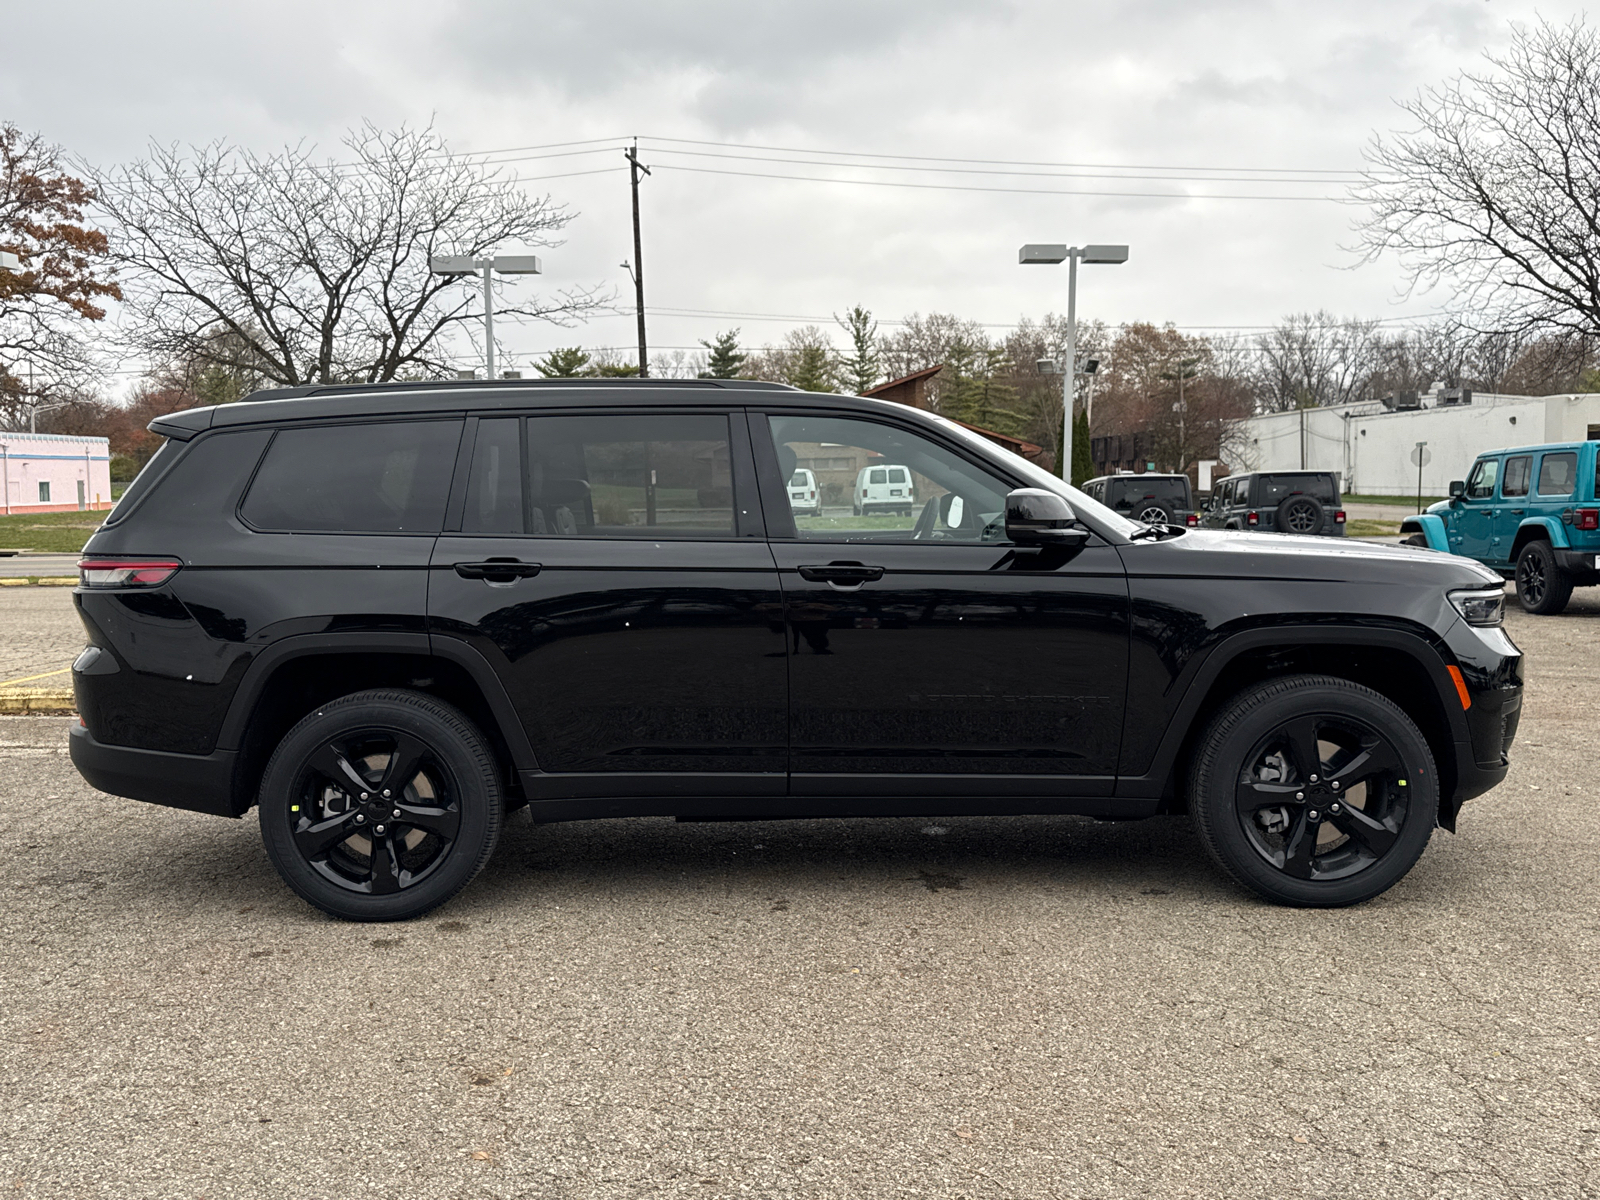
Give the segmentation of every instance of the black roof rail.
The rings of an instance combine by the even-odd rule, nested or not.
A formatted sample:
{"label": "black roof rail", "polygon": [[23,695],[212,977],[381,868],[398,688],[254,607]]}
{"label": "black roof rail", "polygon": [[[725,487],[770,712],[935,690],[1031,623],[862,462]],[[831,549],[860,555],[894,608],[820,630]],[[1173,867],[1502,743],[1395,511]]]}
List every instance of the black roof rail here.
{"label": "black roof rail", "polygon": [[284,400],[315,396],[368,393],[378,391],[457,390],[504,390],[560,388],[629,388],[652,389],[705,388],[791,392],[800,390],[786,384],[742,379],[658,379],[630,377],[608,378],[558,378],[511,380],[469,380],[383,381],[371,383],[324,384],[256,390],[242,399],[252,402]]}

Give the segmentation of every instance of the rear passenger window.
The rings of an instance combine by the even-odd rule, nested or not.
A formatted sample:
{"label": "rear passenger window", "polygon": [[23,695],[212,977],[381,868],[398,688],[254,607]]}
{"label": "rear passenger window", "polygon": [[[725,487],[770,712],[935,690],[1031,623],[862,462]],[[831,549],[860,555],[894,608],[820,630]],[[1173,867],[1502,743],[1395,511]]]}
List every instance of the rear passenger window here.
{"label": "rear passenger window", "polygon": [[1518,456],[1505,460],[1502,481],[1502,496],[1507,498],[1523,497],[1528,494],[1531,471],[1531,456]]}
{"label": "rear passenger window", "polygon": [[527,469],[531,503],[528,533],[535,535],[597,537],[732,537],[735,529],[730,467],[728,422],[725,416],[685,415],[615,415],[530,417],[527,421]]}
{"label": "rear passenger window", "polygon": [[258,530],[297,532],[434,533],[440,532],[461,426],[460,421],[421,421],[282,429],[276,434],[240,508],[242,519]]}
{"label": "rear passenger window", "polygon": [[1548,453],[1542,459],[1539,475],[1538,494],[1565,497],[1572,493],[1576,484],[1577,462],[1576,452]]}
{"label": "rear passenger window", "polygon": [[498,418],[480,421],[477,427],[466,506],[461,527],[464,533],[519,535],[523,533],[523,517],[519,436],[521,422],[516,418]]}

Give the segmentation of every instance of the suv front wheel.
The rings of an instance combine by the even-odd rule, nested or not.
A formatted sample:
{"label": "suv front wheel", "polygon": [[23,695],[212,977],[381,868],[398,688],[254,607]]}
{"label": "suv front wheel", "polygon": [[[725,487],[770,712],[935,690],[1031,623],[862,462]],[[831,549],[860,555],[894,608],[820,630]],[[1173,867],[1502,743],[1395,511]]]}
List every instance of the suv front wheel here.
{"label": "suv front wheel", "polygon": [[394,689],[356,693],[320,706],[292,728],[269,759],[259,794],[260,819],[266,849],[282,877],[302,898],[331,915],[357,921],[402,920],[422,915],[452,899],[488,863],[501,830],[503,806],[496,764],[483,736],[460,711],[427,695]]}
{"label": "suv front wheel", "polygon": [[1327,907],[1356,904],[1381,894],[1409,872],[1428,844],[1438,810],[1438,787],[1432,754],[1419,729],[1399,707],[1375,691],[1337,677],[1298,675],[1260,685],[1232,699],[1204,732],[1189,779],[1189,809],[1208,852],[1235,880],[1269,900],[1298,906]]}

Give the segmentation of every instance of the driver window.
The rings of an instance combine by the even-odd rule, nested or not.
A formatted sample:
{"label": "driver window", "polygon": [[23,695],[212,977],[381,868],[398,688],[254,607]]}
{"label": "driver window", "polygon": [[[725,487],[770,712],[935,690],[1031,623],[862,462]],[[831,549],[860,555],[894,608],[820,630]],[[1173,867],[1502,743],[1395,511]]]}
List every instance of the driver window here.
{"label": "driver window", "polygon": [[1499,459],[1489,459],[1479,461],[1474,467],[1467,484],[1466,495],[1468,499],[1486,499],[1493,496],[1499,471]]}
{"label": "driver window", "polygon": [[817,541],[925,541],[1004,542],[1004,509],[1009,485],[928,438],[888,424],[842,416],[771,416],[769,423],[781,471],[787,479],[799,470],[809,470],[816,479],[818,498],[814,509],[790,496],[798,538]]}

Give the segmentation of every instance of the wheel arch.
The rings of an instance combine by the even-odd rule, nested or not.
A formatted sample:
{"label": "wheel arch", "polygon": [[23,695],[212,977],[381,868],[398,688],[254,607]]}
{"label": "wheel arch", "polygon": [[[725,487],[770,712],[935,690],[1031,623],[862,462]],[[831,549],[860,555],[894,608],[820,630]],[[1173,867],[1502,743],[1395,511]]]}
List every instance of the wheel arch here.
{"label": "wheel arch", "polygon": [[1525,546],[1532,541],[1541,540],[1549,542],[1553,548],[1567,548],[1568,542],[1564,528],[1558,519],[1547,517],[1525,518],[1518,527],[1510,554],[1510,561],[1515,563]]}
{"label": "wheel arch", "polygon": [[1421,533],[1425,536],[1428,548],[1445,552],[1450,552],[1447,533],[1442,519],[1435,514],[1426,513],[1405,517],[1401,522],[1400,530],[1401,534]]}
{"label": "wheel arch", "polygon": [[222,726],[218,747],[237,752],[233,772],[232,805],[240,815],[255,802],[255,787],[274,748],[293,725],[314,707],[345,695],[380,687],[401,687],[431,695],[460,709],[483,731],[503,769],[506,794],[519,797],[518,771],[538,769],[535,755],[508,696],[489,664],[469,646],[447,639],[432,639],[424,633],[373,637],[365,635],[308,635],[284,639],[263,651],[246,672]]}
{"label": "wheel arch", "polygon": [[1118,792],[1159,796],[1161,811],[1180,812],[1185,808],[1183,782],[1201,736],[1215,713],[1232,697],[1257,684],[1288,674],[1329,675],[1367,686],[1397,704],[1417,724],[1434,755],[1439,778],[1440,824],[1453,830],[1459,777],[1458,745],[1471,741],[1454,683],[1446,668],[1448,651],[1428,637],[1404,630],[1355,627],[1279,627],[1240,632],[1220,643],[1196,669],[1178,703],[1149,770],[1142,777],[1124,778]]}

